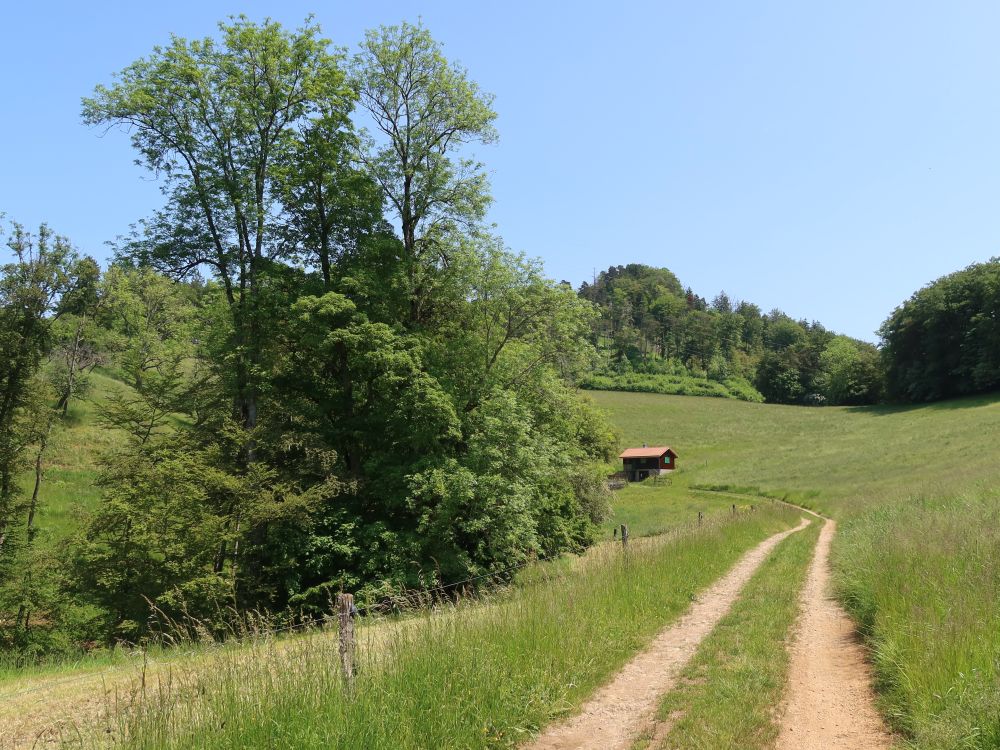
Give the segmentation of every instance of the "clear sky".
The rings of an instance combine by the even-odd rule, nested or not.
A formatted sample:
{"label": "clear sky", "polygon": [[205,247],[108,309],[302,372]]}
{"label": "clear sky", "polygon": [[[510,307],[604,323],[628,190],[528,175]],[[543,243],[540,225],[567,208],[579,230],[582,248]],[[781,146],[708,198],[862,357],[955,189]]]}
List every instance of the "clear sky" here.
{"label": "clear sky", "polygon": [[495,93],[500,141],[476,153],[491,169],[495,203],[491,216],[510,247],[543,258],[550,276],[577,284],[610,265],[638,262],[667,267],[709,300],[720,290],[867,340],[895,305],[936,277],[1000,253],[1000,4],[993,2],[639,2],[387,2],[178,0],[156,3],[130,2],[4,3],[0,52],[0,210],[28,225],[45,221],[88,253],[106,257],[105,243],[161,203],[150,175],[135,165],[127,136],[101,133],[80,124],[80,97],[172,33],[190,37],[213,34],[216,22],[236,12],[295,25],[312,12],[335,44],[354,47],[367,27],[419,18],[484,88]]}

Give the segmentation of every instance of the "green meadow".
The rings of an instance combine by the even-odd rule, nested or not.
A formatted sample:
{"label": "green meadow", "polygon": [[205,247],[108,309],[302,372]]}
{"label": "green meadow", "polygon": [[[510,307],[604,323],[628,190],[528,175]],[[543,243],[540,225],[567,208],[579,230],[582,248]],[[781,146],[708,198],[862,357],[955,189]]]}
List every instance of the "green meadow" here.
{"label": "green meadow", "polygon": [[718,399],[612,392],[592,392],[592,399],[609,413],[622,434],[623,445],[670,444],[679,453],[678,470],[670,479],[675,492],[683,488],[712,487],[777,495],[841,518],[862,511],[884,500],[928,493],[953,494],[995,480],[1000,452],[1000,396],[984,396],[920,406],[812,407],[759,404]]}
{"label": "green meadow", "polygon": [[[1000,744],[1000,498],[997,479],[1000,462],[1000,396],[968,398],[915,407],[804,407],[756,404],[717,399],[595,391],[592,398],[612,416],[627,445],[669,443],[681,457],[668,489],[683,503],[701,494],[697,488],[784,497],[836,517],[840,523],[833,551],[837,594],[859,624],[873,661],[881,710],[904,741],[914,748],[997,748]],[[628,504],[650,490],[630,486],[618,496],[620,512],[629,514]]]}
{"label": "green meadow", "polygon": [[[436,737],[444,746],[493,747],[511,745],[574,706],[678,613],[694,592],[719,576],[745,548],[797,519],[763,497],[786,498],[835,517],[841,524],[833,547],[837,593],[862,628],[875,668],[881,710],[906,743],[915,748],[990,748],[1000,745],[1000,506],[995,480],[1000,451],[1000,397],[978,397],[919,407],[801,407],[652,394],[593,392],[591,396],[620,429],[623,446],[668,443],[679,453],[678,471],[660,480],[634,484],[615,494],[614,515],[600,530],[607,541],[622,522],[628,524],[638,549],[625,570],[608,543],[571,565],[561,561],[522,574],[519,587],[486,606],[466,605],[447,626],[429,625],[393,644],[393,667],[372,668],[361,682],[372,690],[360,702],[331,690],[330,655],[320,648],[290,677],[248,668],[244,660],[196,679],[205,698],[190,702],[181,695],[122,717],[122,727],[138,746],[190,746],[206,725],[230,727],[212,740],[215,747],[232,747],[244,736],[316,747],[335,740],[351,746],[377,740],[416,747],[420,736]],[[688,706],[666,746],[684,747],[677,732],[710,737],[724,725],[755,746],[773,735],[773,717],[764,707],[781,696],[785,664],[780,654],[791,623],[795,596],[814,536],[814,529],[783,544],[690,667],[699,676],[683,692],[665,697],[665,712]],[[94,485],[98,457],[115,437],[95,426],[97,404],[121,384],[96,372],[92,394],[71,407],[70,422],[55,434],[47,463],[39,523],[53,544],[71,534],[100,497]],[[737,725],[711,708],[719,695],[749,700]],[[460,700],[466,720],[451,715],[430,719],[429,702]],[[758,663],[769,668],[752,689],[738,670]],[[368,723],[370,735],[340,735],[346,721]],[[417,683],[424,698],[404,698]],[[255,686],[250,705],[241,684]],[[483,658],[471,661],[473,644]]]}
{"label": "green meadow", "polygon": [[521,585],[480,604],[462,605],[412,619],[369,641],[376,647],[361,651],[358,678],[348,690],[337,675],[336,640],[327,639],[290,651],[278,670],[267,653],[269,642],[250,646],[266,650],[258,659],[235,653],[201,672],[181,690],[144,703],[135,713],[123,712],[117,734],[129,748],[240,748],[244,747],[349,748],[484,748],[517,746],[550,721],[573,711],[593,690],[606,681],[665,625],[683,612],[700,590],[727,571],[747,549],[797,522],[799,513],[775,503],[754,512],[718,518],[664,537],[635,539],[624,553],[618,545],[599,545],[572,567],[542,565]]}

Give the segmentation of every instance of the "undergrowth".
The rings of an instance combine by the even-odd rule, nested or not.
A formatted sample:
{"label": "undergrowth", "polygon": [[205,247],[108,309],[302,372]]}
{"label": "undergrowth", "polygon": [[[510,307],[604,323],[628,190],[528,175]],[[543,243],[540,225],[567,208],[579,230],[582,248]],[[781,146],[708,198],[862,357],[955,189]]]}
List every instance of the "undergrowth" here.
{"label": "undergrowth", "polygon": [[673,375],[638,373],[625,374],[589,374],[581,381],[580,386],[585,389],[596,390],[652,393],[674,395],[719,397],[759,403],[764,401],[763,397],[749,382],[742,378],[730,378],[723,381],[719,381],[687,375]]}

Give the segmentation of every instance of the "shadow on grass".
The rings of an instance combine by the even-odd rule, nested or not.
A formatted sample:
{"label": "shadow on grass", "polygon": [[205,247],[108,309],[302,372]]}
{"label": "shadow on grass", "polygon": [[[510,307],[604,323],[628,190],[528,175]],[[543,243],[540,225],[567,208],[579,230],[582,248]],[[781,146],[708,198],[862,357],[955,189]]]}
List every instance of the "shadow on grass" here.
{"label": "shadow on grass", "polygon": [[930,402],[887,404],[883,404],[871,406],[858,406],[846,407],[847,412],[876,417],[903,414],[915,411],[950,411],[977,408],[992,405],[1000,402],[1000,392],[988,393]]}

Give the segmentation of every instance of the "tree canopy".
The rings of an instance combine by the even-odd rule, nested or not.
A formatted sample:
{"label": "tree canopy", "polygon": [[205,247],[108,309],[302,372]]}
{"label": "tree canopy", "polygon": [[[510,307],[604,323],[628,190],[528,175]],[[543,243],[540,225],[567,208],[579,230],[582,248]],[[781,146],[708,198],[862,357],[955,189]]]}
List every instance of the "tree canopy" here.
{"label": "tree canopy", "polygon": [[884,343],[883,353],[889,396],[898,400],[922,402],[993,390],[1000,386],[1000,260],[992,259],[941,278],[918,291],[891,314],[880,330]]}
{"label": "tree canopy", "polygon": [[[509,250],[483,221],[490,198],[485,169],[466,149],[495,140],[493,101],[420,25],[387,26],[368,32],[354,56],[332,48],[313,22],[295,30],[238,17],[220,25],[218,35],[195,41],[178,37],[128,66],[82,102],[85,122],[126,130],[140,162],[160,179],[164,205],[120,242],[111,268],[78,262],[60,243],[46,246],[42,267],[25,262],[5,270],[3,292],[37,295],[31,315],[17,318],[18,301],[4,299],[3,344],[24,356],[24,378],[46,369],[55,388],[51,413],[65,416],[86,388],[87,371],[100,364],[124,385],[102,403],[99,419],[121,438],[101,460],[99,506],[61,560],[64,592],[92,613],[90,631],[96,638],[137,640],[150,630],[150,616],[189,617],[222,634],[231,618],[250,610],[318,615],[328,608],[330,591],[349,589],[370,605],[399,591],[504,570],[532,557],[585,548],[609,506],[598,466],[612,454],[616,436],[574,389],[594,355],[588,339],[594,309],[567,286],[546,279],[539,263]],[[4,389],[27,409],[18,367],[5,362]],[[35,433],[25,431],[3,473],[10,484]],[[3,497],[0,531],[24,509]],[[356,104],[373,132],[355,126]]]}
{"label": "tree canopy", "polygon": [[[579,288],[580,296],[595,303],[602,313],[593,326],[592,340],[604,356],[596,378],[584,381],[603,387],[702,393],[781,403],[842,404],[875,403],[880,397],[882,375],[874,345],[833,334],[819,323],[794,320],[778,309],[766,314],[750,302],[734,300],[723,291],[710,302],[683,286],[669,269],[631,264],[613,267]],[[699,381],[715,383],[715,390],[699,386]]]}

